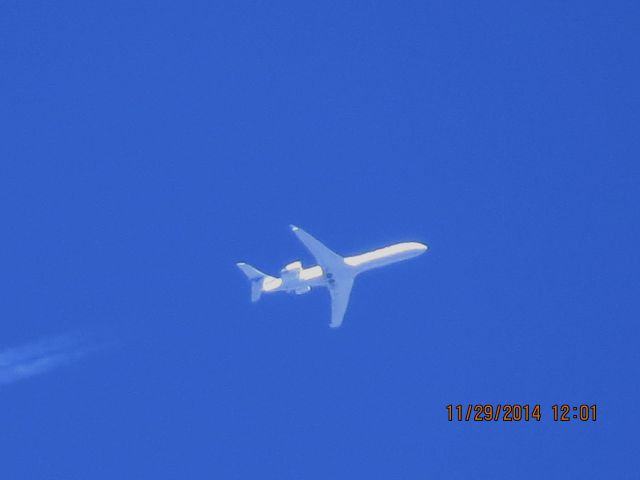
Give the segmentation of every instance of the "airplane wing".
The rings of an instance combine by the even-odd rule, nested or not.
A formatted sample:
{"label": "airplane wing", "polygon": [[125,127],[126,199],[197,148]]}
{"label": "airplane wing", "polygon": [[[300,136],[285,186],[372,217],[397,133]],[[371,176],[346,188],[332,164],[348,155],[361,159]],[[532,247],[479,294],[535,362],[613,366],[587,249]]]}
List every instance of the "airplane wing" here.
{"label": "airplane wing", "polygon": [[291,229],[298,238],[305,246],[315,258],[317,262],[323,269],[327,273],[333,274],[334,276],[344,270],[346,266],[343,257],[334,252],[312,236],[297,226],[291,225]]}
{"label": "airplane wing", "polygon": [[339,327],[342,323],[344,315],[346,311],[354,279],[349,272],[349,267],[344,263],[344,259],[339,255],[328,248],[308,233],[298,227],[291,225],[291,228],[298,238],[312,254],[325,273],[332,302],[332,315],[330,327],[335,328]]}
{"label": "airplane wing", "polygon": [[329,285],[329,290],[332,302],[332,311],[330,327],[337,328],[341,325],[348,305],[349,299],[353,284],[353,278],[345,278],[340,280],[336,281]]}

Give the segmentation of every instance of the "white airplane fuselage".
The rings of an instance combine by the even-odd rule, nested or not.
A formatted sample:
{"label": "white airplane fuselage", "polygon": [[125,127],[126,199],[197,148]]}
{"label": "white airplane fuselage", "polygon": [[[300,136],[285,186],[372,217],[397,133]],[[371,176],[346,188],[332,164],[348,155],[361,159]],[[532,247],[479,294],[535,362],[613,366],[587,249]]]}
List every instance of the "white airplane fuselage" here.
{"label": "white airplane fuselage", "polygon": [[[281,271],[281,277],[265,277],[262,286],[262,292],[267,293],[281,292],[282,291],[301,294],[306,293],[313,287],[326,286],[331,282],[332,278],[327,276],[320,265],[304,268],[300,261],[295,261],[285,266]],[[402,242],[361,254],[344,258],[345,269],[352,278],[365,271],[388,265],[418,256],[427,251],[427,246],[418,242]]]}

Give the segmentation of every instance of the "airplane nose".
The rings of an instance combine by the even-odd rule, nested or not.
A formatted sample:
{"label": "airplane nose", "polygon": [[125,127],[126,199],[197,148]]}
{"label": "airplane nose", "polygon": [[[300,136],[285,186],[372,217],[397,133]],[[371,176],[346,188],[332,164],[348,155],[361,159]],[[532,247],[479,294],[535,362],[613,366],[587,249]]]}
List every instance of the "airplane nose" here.
{"label": "airplane nose", "polygon": [[419,242],[412,242],[412,245],[411,245],[416,254],[421,254],[425,252],[428,248],[427,245],[424,244]]}

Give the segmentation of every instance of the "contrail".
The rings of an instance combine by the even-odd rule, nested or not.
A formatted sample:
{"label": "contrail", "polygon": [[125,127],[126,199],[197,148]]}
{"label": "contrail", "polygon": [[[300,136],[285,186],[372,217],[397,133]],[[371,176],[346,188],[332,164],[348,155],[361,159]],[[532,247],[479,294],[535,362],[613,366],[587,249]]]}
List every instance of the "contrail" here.
{"label": "contrail", "polygon": [[17,347],[10,348],[0,351],[0,384],[8,384],[37,375],[45,373],[54,369],[71,363],[81,358],[93,349],[82,336],[75,334],[66,334],[57,336],[47,337],[31,343]]}

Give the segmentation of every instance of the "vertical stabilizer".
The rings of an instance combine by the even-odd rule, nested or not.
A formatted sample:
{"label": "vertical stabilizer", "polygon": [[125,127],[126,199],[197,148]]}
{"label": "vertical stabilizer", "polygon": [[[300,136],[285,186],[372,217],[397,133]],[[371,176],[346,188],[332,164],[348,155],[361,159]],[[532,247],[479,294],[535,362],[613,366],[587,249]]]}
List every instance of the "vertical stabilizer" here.
{"label": "vertical stabilizer", "polygon": [[240,262],[236,264],[240,270],[244,273],[251,283],[251,301],[256,302],[260,299],[263,289],[262,291],[263,279],[270,277],[247,263]]}

